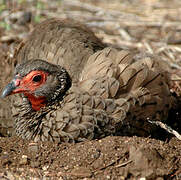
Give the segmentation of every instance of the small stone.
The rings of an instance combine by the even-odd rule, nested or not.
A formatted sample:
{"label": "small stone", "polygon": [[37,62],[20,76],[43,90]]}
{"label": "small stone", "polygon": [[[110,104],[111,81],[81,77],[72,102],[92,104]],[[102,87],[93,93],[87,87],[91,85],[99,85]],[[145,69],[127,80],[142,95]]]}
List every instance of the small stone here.
{"label": "small stone", "polygon": [[[44,175],[47,176],[49,175],[49,171],[44,171]],[[43,169],[43,168],[42,167],[42,169]]]}
{"label": "small stone", "polygon": [[112,178],[108,175],[107,174],[106,179],[110,179]]}
{"label": "small stone", "polygon": [[99,168],[104,166],[104,162],[103,158],[98,158],[100,159],[96,159],[92,164],[93,168],[95,169],[99,169]]}
{"label": "small stone", "polygon": [[28,163],[28,159],[27,155],[22,155],[22,159],[21,157],[19,164],[20,162],[20,165],[26,165]]}
{"label": "small stone", "polygon": [[71,171],[71,175],[76,176],[80,178],[86,178],[87,177],[88,178],[92,176],[92,172],[90,171],[91,170],[85,167],[76,167]]}
{"label": "small stone", "polygon": [[3,159],[8,159],[9,157],[8,153],[7,152],[3,152],[2,156],[0,157]]}
{"label": "small stone", "polygon": [[68,170],[69,168],[70,167],[66,166],[65,165],[64,170]]}
{"label": "small stone", "polygon": [[60,176],[58,180],[63,180],[62,176],[61,178]]}
{"label": "small stone", "polygon": [[62,175],[63,175],[63,174],[60,170],[57,174],[58,177]]}
{"label": "small stone", "polygon": [[144,177],[142,177],[138,180],[146,180],[146,178]]}
{"label": "small stone", "polygon": [[46,171],[49,167],[50,166],[44,166],[43,165],[42,170]]}
{"label": "small stone", "polygon": [[93,158],[98,159],[100,157],[101,153],[102,152],[98,149],[97,148],[94,154],[93,153]]}

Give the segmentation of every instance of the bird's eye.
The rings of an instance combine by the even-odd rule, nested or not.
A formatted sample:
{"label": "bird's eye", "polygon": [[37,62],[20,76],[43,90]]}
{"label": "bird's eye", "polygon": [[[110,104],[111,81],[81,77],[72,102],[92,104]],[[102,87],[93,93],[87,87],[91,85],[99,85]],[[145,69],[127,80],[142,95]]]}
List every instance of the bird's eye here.
{"label": "bird's eye", "polygon": [[41,75],[37,75],[33,77],[33,82],[40,82],[42,78],[42,76]]}

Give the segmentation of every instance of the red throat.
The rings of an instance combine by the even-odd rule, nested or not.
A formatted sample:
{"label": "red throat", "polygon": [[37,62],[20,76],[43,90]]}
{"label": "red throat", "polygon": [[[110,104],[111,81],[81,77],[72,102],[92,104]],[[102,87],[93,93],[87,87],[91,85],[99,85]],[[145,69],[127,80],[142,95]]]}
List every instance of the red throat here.
{"label": "red throat", "polygon": [[31,94],[25,93],[24,92],[25,95],[29,100],[32,106],[32,107],[35,111],[39,111],[40,109],[46,105],[46,98],[44,97],[36,97]]}

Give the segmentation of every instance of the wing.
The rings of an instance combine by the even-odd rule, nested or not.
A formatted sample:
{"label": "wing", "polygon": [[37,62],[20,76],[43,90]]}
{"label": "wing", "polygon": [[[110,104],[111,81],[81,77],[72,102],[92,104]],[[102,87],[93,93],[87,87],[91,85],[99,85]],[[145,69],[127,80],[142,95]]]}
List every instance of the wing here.
{"label": "wing", "polygon": [[126,120],[125,123],[131,124],[134,126],[132,120],[136,119],[142,123],[137,123],[144,128],[144,121],[149,119],[154,120],[160,120],[162,121],[167,118],[168,111],[172,105],[172,98],[168,86],[168,75],[164,72],[163,65],[161,61],[155,57],[149,56],[141,56],[133,54],[127,51],[118,51],[114,49],[110,48],[105,48],[105,49],[96,53],[90,57],[85,66],[81,75],[79,85],[80,89],[89,93],[90,96],[99,97],[112,100],[116,104],[116,108],[110,106],[110,108],[113,108],[110,115],[116,122],[120,122],[124,119]]}

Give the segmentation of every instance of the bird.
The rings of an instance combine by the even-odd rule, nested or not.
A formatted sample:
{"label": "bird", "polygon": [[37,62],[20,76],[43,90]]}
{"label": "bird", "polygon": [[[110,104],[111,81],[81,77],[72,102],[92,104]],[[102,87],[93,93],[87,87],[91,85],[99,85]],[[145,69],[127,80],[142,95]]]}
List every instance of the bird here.
{"label": "bird", "polygon": [[[130,135],[149,136],[155,127],[148,121],[160,120],[164,122],[168,115],[168,111],[172,106],[173,98],[169,89],[169,77],[166,71],[166,65],[157,56],[139,53],[135,53],[127,50],[120,50],[110,47],[106,47],[91,54],[80,69],[76,67],[69,68],[64,64],[59,64],[54,61],[50,62],[47,57],[50,56],[41,57],[35,55],[32,57],[25,54],[29,53],[25,47],[17,57],[25,59],[16,66],[12,81],[6,86],[2,93],[2,97],[6,97],[14,94],[21,94],[13,108],[14,108],[16,113],[14,114],[16,134],[22,138],[37,141],[72,142],[77,142],[94,139],[116,134],[125,135]],[[80,60],[77,55],[75,63]],[[38,39],[39,33],[35,30]],[[37,44],[31,40],[32,44]],[[38,50],[32,50],[34,51],[38,53]],[[67,54],[66,60],[69,58]]]}

